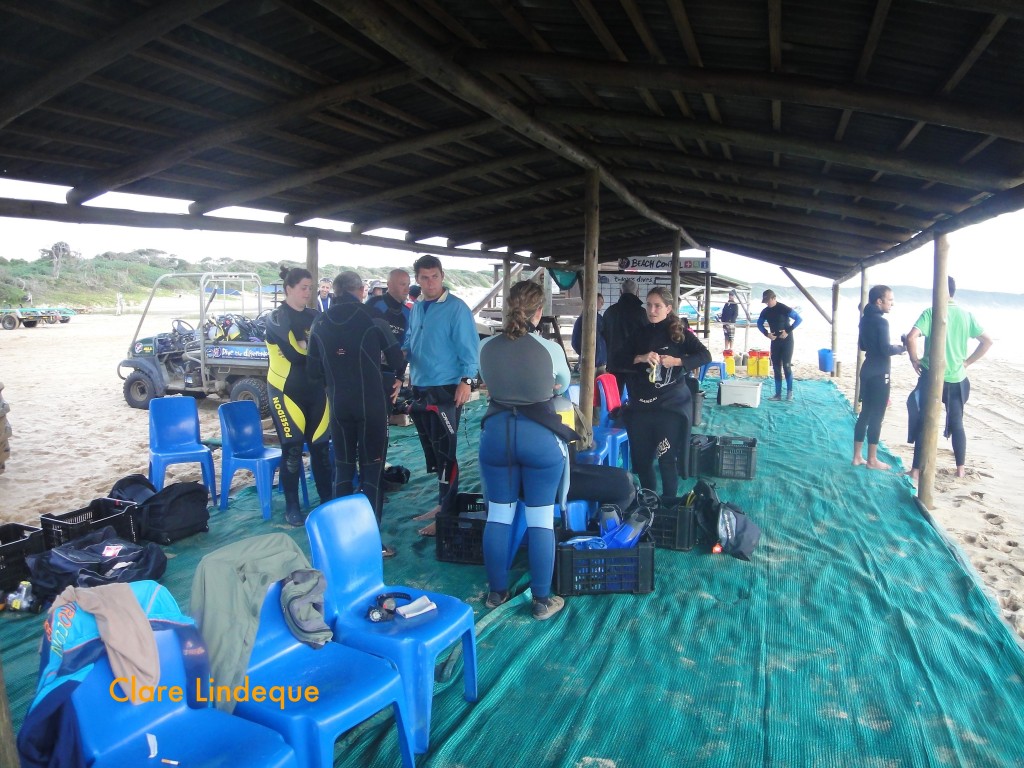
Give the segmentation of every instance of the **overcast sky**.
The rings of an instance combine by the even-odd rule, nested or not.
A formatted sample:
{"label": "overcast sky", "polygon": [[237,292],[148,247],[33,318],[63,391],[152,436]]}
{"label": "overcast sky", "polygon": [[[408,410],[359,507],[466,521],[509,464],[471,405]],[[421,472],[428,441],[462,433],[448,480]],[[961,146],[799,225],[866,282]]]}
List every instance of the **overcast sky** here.
{"label": "overcast sky", "polygon": [[[31,260],[37,258],[40,251],[62,240],[86,258],[106,251],[125,252],[145,248],[158,249],[196,263],[204,257],[230,256],[259,262],[305,261],[305,239],[274,236],[123,227],[1,218],[0,257]],[[950,273],[957,278],[958,288],[1024,294],[1024,212],[1017,212],[950,234]],[[933,246],[929,244],[915,252],[869,270],[869,282],[926,287],[931,285]],[[414,253],[327,242],[320,242],[320,263],[356,266],[409,266],[414,259]],[[712,271],[747,282],[789,284],[788,278],[775,266],[713,249]],[[90,205],[173,213],[187,213],[187,202],[112,193],[92,201]],[[0,179],[0,197],[63,202],[66,188]],[[443,257],[446,268],[487,269],[492,262],[488,259]],[[224,209],[219,215],[280,221],[282,217],[245,209]],[[806,285],[831,285],[831,280],[796,271],[797,277]]]}

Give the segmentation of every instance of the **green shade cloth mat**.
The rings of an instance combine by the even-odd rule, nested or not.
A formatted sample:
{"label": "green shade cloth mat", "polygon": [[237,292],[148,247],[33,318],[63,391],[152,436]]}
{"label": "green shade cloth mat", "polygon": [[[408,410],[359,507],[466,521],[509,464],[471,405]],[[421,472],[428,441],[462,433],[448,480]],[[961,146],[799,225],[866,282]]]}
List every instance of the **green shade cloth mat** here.
{"label": "green shade cloth mat", "polygon": [[[418,766],[577,766],[587,768],[655,766],[872,766],[1024,766],[1024,653],[962,555],[919,509],[894,457],[882,447],[880,454],[895,470],[883,473],[849,466],[854,418],[850,405],[830,381],[797,382],[795,401],[769,404],[770,382],[757,409],[714,406],[717,381],[709,381],[701,433],[758,438],[754,480],[715,479],[720,497],[741,507],[763,528],[763,538],[750,563],[699,552],[656,551],[655,593],[573,597],[559,616],[542,623],[530,619],[528,591],[490,613],[482,607],[487,588],[483,566],[438,563],[433,540],[415,534],[424,523],[409,519],[434,505],[437,483],[425,474],[413,428],[392,428],[389,461],[409,467],[412,482],[388,496],[382,535],[400,554],[384,563],[387,581],[454,594],[469,601],[477,614],[480,702],[464,702],[461,660],[456,653],[438,668],[429,754],[419,757]],[[283,500],[275,493],[273,521],[262,522],[254,489],[237,494],[226,513],[212,512],[210,531],[167,547],[169,566],[163,582],[187,610],[192,575],[202,554],[246,536],[284,529],[308,552],[304,531],[283,525]],[[17,728],[34,691],[41,617],[2,614],[0,633],[8,691]],[[345,735],[336,746],[336,766],[394,766],[399,761],[393,719],[383,713]],[[463,491],[478,490],[476,451],[483,402],[469,405],[459,433]],[[518,557],[512,576],[519,591],[527,586],[526,557]]]}

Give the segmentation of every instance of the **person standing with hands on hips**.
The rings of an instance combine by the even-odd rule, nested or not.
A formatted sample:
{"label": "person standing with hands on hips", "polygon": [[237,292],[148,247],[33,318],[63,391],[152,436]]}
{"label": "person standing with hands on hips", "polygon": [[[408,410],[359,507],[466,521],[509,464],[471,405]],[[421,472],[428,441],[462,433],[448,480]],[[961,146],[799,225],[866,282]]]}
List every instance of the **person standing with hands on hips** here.
{"label": "person standing with hands on hips", "polygon": [[779,302],[774,291],[768,289],[763,292],[762,302],[767,305],[760,314],[757,325],[762,334],[771,340],[770,351],[775,383],[775,394],[768,400],[775,401],[782,401],[782,382],[784,373],[787,389],[786,400],[793,400],[793,382],[792,363],[794,344],[792,332],[802,321],[800,315],[793,309]]}

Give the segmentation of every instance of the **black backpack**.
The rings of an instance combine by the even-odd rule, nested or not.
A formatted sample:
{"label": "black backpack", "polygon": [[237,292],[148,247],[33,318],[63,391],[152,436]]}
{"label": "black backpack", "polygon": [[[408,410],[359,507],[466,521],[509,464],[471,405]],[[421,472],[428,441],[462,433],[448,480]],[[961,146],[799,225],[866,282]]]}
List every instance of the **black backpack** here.
{"label": "black backpack", "polygon": [[37,555],[31,555],[26,558],[31,574],[33,589],[44,602],[49,602],[68,586],[89,587],[119,582],[128,582],[146,579],[159,580],[166,568],[167,559],[161,548],[155,543],[137,544],[118,537],[113,527],[107,526]]}
{"label": "black backpack", "polygon": [[135,502],[136,506],[133,515],[136,521],[140,538],[162,544],[168,544],[196,533],[208,531],[209,512],[208,508],[209,492],[205,485],[195,482],[172,483],[158,492],[143,475],[129,475],[116,483],[111,490],[111,498],[119,498]]}
{"label": "black backpack", "polygon": [[738,559],[749,561],[753,551],[759,543],[761,532],[760,528],[737,507],[727,502],[720,501],[714,484],[700,479],[693,489],[693,504],[696,510],[697,540],[707,552],[727,554]]}

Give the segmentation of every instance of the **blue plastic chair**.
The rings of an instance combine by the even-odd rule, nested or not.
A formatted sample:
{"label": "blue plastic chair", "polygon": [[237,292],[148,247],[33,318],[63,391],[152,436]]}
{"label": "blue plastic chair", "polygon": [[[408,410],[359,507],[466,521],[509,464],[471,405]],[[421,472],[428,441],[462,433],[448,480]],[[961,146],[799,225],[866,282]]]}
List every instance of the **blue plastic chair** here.
{"label": "blue plastic chair", "polygon": [[284,708],[273,702],[239,702],[234,710],[236,715],[276,730],[294,750],[299,764],[307,768],[332,768],[334,761],[335,742],[341,734],[389,706],[394,708],[402,763],[405,768],[416,768],[401,678],[394,665],[388,660],[333,642],[317,650],[297,641],[285,620],[281,605],[281,581],[270,586],[262,607],[259,625],[247,672],[250,686],[286,686],[317,687],[318,695],[316,702],[289,700]]}
{"label": "blue plastic chair", "polygon": [[607,435],[603,436],[599,436],[596,428],[594,431],[594,446],[590,449],[577,452],[576,463],[592,465],[603,464],[608,465],[610,461],[610,445]]}
{"label": "blue plastic chair", "polygon": [[[192,709],[187,705],[187,695],[195,690],[195,680],[186,676],[181,642],[175,630],[160,630],[155,633],[160,662],[160,686],[177,687],[185,694],[180,702],[172,702],[165,693],[163,700],[134,704],[129,701],[117,701],[112,694],[113,673],[105,654],[97,660],[94,667],[72,694],[72,704],[78,722],[81,747],[87,763],[95,768],[133,766],[161,765],[161,759],[173,760],[182,766],[210,768],[233,768],[240,765],[274,768],[300,768],[293,751],[273,730],[212,708]],[[151,759],[147,733],[155,737],[157,756]],[[208,678],[208,665],[200,679]],[[119,698],[124,694],[116,687]]]}
{"label": "blue plastic chair", "polygon": [[[280,448],[264,447],[262,425],[258,408],[253,401],[236,401],[221,405],[218,410],[221,428],[222,449],[221,492],[220,510],[227,510],[229,492],[233,475],[240,470],[248,470],[254,473],[263,519],[270,520],[274,475],[280,464],[282,453]],[[305,476],[301,473],[300,478],[305,506],[309,505]]]}
{"label": "blue plastic chair", "polygon": [[160,397],[151,401],[149,407],[149,443],[150,449],[149,478],[157,490],[162,489],[167,466],[179,463],[200,462],[203,479],[210,492],[212,501],[217,502],[216,485],[213,459],[211,450],[200,442],[200,427],[196,402],[191,396]]}
{"label": "blue plastic chair", "polygon": [[[467,701],[477,701],[477,663],[473,612],[470,606],[454,597],[404,586],[384,585],[380,534],[372,507],[364,494],[354,494],[329,501],[313,510],[306,521],[313,563],[326,576],[325,615],[334,632],[334,641],[391,660],[397,667],[402,680],[416,754],[428,751],[434,679],[434,669],[438,655],[461,638],[464,669],[464,694]],[[367,612],[378,596],[388,592],[403,592],[415,599],[424,594],[437,605],[437,610],[409,619],[397,617],[391,621],[375,623],[368,620]]]}
{"label": "blue plastic chair", "polygon": [[712,361],[702,366],[699,370],[699,381],[703,382],[708,372],[713,369],[718,372],[718,377],[722,380],[728,379],[728,375],[725,363],[721,361]]}
{"label": "blue plastic chair", "polygon": [[621,467],[628,470],[630,466],[629,443],[627,430],[620,428],[595,426],[593,430],[595,441],[604,441],[608,447],[608,464],[613,467]]}

